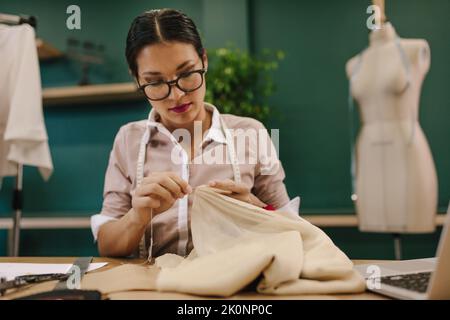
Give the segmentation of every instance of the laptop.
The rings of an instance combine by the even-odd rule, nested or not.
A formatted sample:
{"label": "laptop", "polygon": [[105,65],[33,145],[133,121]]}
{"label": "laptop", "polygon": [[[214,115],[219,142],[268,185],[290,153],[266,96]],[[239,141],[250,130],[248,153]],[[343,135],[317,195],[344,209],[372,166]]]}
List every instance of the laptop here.
{"label": "laptop", "polygon": [[371,264],[357,265],[354,267],[366,280],[367,290],[394,298],[401,299],[413,299],[417,300],[432,299],[450,299],[450,202],[445,221],[443,226],[437,251],[436,258],[420,259],[399,261],[376,264]]}

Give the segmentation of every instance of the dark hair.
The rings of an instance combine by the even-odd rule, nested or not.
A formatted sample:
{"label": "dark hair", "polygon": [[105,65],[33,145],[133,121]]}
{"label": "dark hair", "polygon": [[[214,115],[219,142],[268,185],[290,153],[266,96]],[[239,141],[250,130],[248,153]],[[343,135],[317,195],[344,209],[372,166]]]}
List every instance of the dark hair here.
{"label": "dark hair", "polygon": [[136,78],[138,72],[137,67],[136,58],[142,48],[148,45],[169,41],[177,41],[193,45],[199,56],[202,57],[204,52],[203,46],[197,29],[195,23],[187,15],[180,11],[172,9],[158,9],[145,12],[135,18],[132,23],[129,30],[126,43],[126,48],[125,53],[129,68]]}

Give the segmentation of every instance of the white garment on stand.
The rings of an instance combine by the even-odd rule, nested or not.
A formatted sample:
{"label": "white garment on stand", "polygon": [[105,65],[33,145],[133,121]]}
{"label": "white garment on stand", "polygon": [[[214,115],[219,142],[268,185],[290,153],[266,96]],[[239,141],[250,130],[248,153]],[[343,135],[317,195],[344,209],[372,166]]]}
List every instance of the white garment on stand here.
{"label": "white garment on stand", "polygon": [[36,166],[45,180],[49,178],[53,170],[53,166],[48,143],[48,138],[44,121],[42,105],[42,94],[40,72],[34,30],[31,26],[26,24],[17,26],[0,25],[0,151],[0,183],[3,176],[12,176],[17,174],[17,164]]}

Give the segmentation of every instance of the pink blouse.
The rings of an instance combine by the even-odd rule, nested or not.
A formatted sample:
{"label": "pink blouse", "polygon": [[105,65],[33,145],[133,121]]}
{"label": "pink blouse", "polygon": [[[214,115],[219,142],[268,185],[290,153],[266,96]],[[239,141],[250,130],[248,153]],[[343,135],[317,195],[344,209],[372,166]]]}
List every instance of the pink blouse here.
{"label": "pink blouse", "polygon": [[[198,186],[207,184],[212,180],[234,179],[233,168],[229,161],[214,161],[202,160],[208,156],[208,160],[219,154],[228,160],[227,151],[227,140],[223,132],[220,120],[220,116],[230,131],[234,141],[242,182],[251,188],[252,193],[265,203],[270,204],[279,209],[290,202],[284,182],[285,174],[266,129],[260,122],[254,119],[227,114],[221,115],[213,105],[205,103],[205,107],[212,113],[212,124],[202,143],[202,148],[189,165],[189,184],[194,189]],[[128,123],[121,127],[115,139],[105,177],[103,206],[100,214],[94,215],[91,219],[91,226],[95,239],[97,239],[98,230],[103,223],[123,217],[131,208],[131,193],[136,187],[137,158],[141,139],[147,127],[147,120]],[[151,137],[146,150],[147,154],[144,166],[144,177],[153,172],[173,171],[180,172],[181,165],[172,161],[171,155],[175,143],[165,133],[162,123],[157,124],[159,125],[151,128]],[[177,229],[178,211],[178,201],[168,210],[153,217],[153,255],[158,256],[167,253],[177,253],[178,235]],[[190,226],[190,213],[193,198],[191,193],[188,197],[188,220]],[[189,226],[189,236],[187,246],[188,253],[193,249],[191,232]],[[150,114],[150,120],[158,122],[158,114],[153,109]],[[150,227],[148,226],[145,235],[146,239],[150,239]],[[146,240],[147,245],[151,242]]]}

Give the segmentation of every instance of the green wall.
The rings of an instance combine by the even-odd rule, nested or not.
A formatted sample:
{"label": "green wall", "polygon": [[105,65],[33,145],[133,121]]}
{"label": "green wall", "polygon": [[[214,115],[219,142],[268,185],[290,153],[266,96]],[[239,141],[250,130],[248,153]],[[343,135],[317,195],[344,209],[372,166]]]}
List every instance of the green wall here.
{"label": "green wall", "polygon": [[[349,171],[350,158],[349,145],[348,84],[344,68],[346,61],[364,49],[368,45],[367,15],[365,10],[369,1],[334,1],[318,0],[314,1],[264,0],[254,0],[251,13],[253,29],[253,46],[257,52],[264,48],[275,48],[284,50],[287,54],[276,76],[278,90],[272,99],[273,105],[282,110],[282,118],[273,120],[272,126],[280,128],[280,154],[288,173],[287,186],[292,195],[303,195],[303,207],[310,212],[352,212],[351,189]],[[431,48],[431,68],[423,86],[420,111],[420,122],[429,142],[434,158],[439,178],[439,204],[441,211],[446,209],[450,196],[450,149],[448,141],[450,137],[450,93],[449,89],[450,69],[448,60],[450,50],[448,18],[450,14],[450,0],[423,1],[419,0],[386,1],[386,13],[401,37],[427,39]]]}
{"label": "green wall", "polygon": [[[290,196],[302,196],[302,210],[304,214],[353,212],[350,195],[347,84],[344,71],[345,61],[366,47],[368,33],[365,27],[367,2],[355,0],[342,2],[323,1],[254,0],[124,1],[70,1],[28,0],[8,1],[0,0],[0,12],[35,14],[38,18],[38,35],[65,51],[67,37],[71,36],[104,44],[107,51],[105,67],[98,68],[94,83],[130,81],[124,56],[125,37],[132,18],[148,8],[171,7],[183,10],[196,21],[208,49],[218,47],[230,41],[245,49],[258,53],[264,48],[281,49],[287,53],[275,77],[278,89],[271,101],[279,116],[272,120],[269,127],[280,128],[280,156],[287,173],[286,181]],[[104,174],[115,133],[122,124],[147,117],[148,103],[141,102],[44,108],[55,171],[49,183],[44,183],[34,168],[26,168],[24,184],[25,192],[24,216],[89,216],[101,209]],[[442,211],[450,197],[450,148],[448,148],[450,104],[448,55],[450,56],[448,17],[450,12],[450,0],[398,0],[388,2],[387,13],[400,35],[407,38],[427,38],[432,50],[432,66],[424,84],[421,102],[420,119],[434,156],[439,178],[439,204]],[[25,230],[22,234],[22,255],[71,255],[98,254],[89,230]],[[391,258],[393,250],[390,235],[360,233],[354,228],[333,229],[326,230],[335,242],[352,258]],[[77,83],[79,72],[76,64],[65,61],[40,64],[44,87],[72,85]],[[418,257],[434,254],[438,233],[404,237],[405,257]],[[82,9],[82,31],[70,31],[65,28],[66,6],[76,3]],[[10,200],[14,179],[6,178],[0,194],[0,218],[11,215]],[[0,230],[0,256],[5,254],[6,232]]]}

